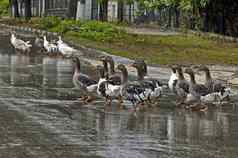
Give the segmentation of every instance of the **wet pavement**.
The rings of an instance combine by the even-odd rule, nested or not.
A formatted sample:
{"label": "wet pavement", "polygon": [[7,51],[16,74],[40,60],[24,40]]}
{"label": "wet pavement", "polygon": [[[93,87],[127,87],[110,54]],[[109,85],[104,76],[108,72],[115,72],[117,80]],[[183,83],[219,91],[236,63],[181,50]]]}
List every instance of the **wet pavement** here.
{"label": "wet pavement", "polygon": [[[72,82],[73,69],[71,60],[53,57],[44,56],[34,50],[32,55],[23,55],[15,52],[10,45],[9,36],[0,34],[0,157],[9,158],[31,158],[35,157],[44,158],[66,158],[86,157],[95,158],[99,157],[116,158],[183,158],[187,157],[198,158],[237,158],[238,150],[238,111],[237,102],[217,107],[210,107],[206,113],[192,112],[180,109],[174,107],[175,103],[175,99],[173,95],[169,93],[163,96],[159,105],[144,112],[137,113],[137,117],[126,110],[121,110],[114,104],[110,107],[105,108],[103,99],[99,98],[94,102],[86,105],[78,101],[77,98],[85,93],[74,88]],[[97,75],[93,66],[83,62],[83,71],[96,79]]]}

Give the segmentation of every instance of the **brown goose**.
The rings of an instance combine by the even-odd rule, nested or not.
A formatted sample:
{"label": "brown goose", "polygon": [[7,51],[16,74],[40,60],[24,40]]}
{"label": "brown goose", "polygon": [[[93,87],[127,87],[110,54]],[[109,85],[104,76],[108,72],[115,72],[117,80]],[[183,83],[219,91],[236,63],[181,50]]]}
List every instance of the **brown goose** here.
{"label": "brown goose", "polygon": [[[73,82],[75,86],[75,87],[80,88],[86,91],[87,92],[93,92],[97,90],[97,81],[96,81],[92,79],[87,75],[80,72],[81,64],[80,66],[80,61],[78,57],[77,57],[73,59],[74,65],[74,69]],[[84,96],[84,97],[80,99],[86,102],[88,102],[92,101],[92,97],[88,96]]]}
{"label": "brown goose", "polygon": [[[108,67],[109,65],[109,71],[107,67],[107,69],[108,75],[108,77],[111,82],[111,84],[116,85],[120,85],[121,83],[121,76],[120,78],[121,74],[120,73],[115,71],[115,63],[112,57],[110,56],[103,56],[105,57],[101,57],[101,59],[102,61],[107,63],[107,65]],[[105,65],[106,67],[106,64],[104,64]]]}
{"label": "brown goose", "polygon": [[142,60],[136,60],[131,66],[137,69],[137,73],[138,81],[141,85],[142,86],[146,89],[146,94],[144,95],[148,96],[149,101],[151,101],[152,98],[153,100],[161,96],[163,91],[163,89],[162,85],[159,80],[155,79],[156,78],[151,78],[147,76],[147,67],[146,63]]}
{"label": "brown goose", "polygon": [[118,70],[121,71],[121,88],[120,93],[124,100],[130,101],[134,106],[135,107],[139,104],[145,101],[143,97],[142,97],[144,94],[146,90],[146,89],[137,82],[129,82],[128,79],[128,72],[125,66],[126,65],[120,64],[117,67]]}
{"label": "brown goose", "polygon": [[208,88],[210,93],[215,92],[219,92],[223,90],[224,90],[225,87],[222,84],[222,83],[217,80],[214,80],[211,75],[209,68],[206,66],[201,66],[198,68],[198,72],[199,71],[205,72],[205,83],[204,85]]}
{"label": "brown goose", "polygon": [[204,90],[200,87],[202,86],[196,83],[196,82],[194,73],[192,69],[190,68],[186,68],[184,72],[188,74],[190,76],[189,89],[189,93],[187,95],[185,103],[189,105],[189,107],[193,110],[197,110],[202,111],[207,110],[207,106],[203,105],[201,99]]}
{"label": "brown goose", "polygon": [[189,92],[189,84],[186,80],[183,74],[183,70],[182,70],[181,66],[176,66],[177,73],[178,77],[177,83],[175,88],[175,92],[177,96],[177,105],[179,105],[183,104],[186,99],[187,95]]}
{"label": "brown goose", "polygon": [[121,83],[121,76],[120,78],[121,74],[120,73],[115,71],[115,63],[112,57],[111,56],[107,56],[106,55],[105,60],[108,64],[109,66],[109,79],[114,82],[112,84],[116,85],[120,85]]}

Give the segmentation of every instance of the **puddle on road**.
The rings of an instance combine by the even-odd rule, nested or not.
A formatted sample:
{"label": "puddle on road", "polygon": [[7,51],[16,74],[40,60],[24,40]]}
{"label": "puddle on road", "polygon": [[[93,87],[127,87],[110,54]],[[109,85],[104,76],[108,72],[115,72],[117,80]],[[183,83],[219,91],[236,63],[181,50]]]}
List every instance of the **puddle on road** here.
{"label": "puddle on road", "polygon": [[[236,157],[238,149],[238,118],[236,105],[225,105],[219,108],[213,107],[206,113],[194,113],[179,109],[174,108],[174,96],[169,95],[164,97],[161,101],[160,106],[140,113],[135,118],[129,111],[121,110],[115,105],[105,109],[103,100],[99,99],[91,105],[84,105],[76,100],[83,92],[73,89],[72,78],[73,70],[71,60],[52,57],[43,56],[36,53],[29,56],[15,53],[4,36],[0,40],[0,120],[1,125],[0,134],[0,153],[6,153],[0,155],[4,157],[13,157],[21,151],[22,155],[48,157],[62,156],[73,157],[85,156],[92,157],[128,157],[132,158],[157,157],[176,157],[180,158],[189,157],[197,158],[212,157],[216,158],[223,157]],[[96,79],[97,77],[94,67],[84,64],[83,71]]]}

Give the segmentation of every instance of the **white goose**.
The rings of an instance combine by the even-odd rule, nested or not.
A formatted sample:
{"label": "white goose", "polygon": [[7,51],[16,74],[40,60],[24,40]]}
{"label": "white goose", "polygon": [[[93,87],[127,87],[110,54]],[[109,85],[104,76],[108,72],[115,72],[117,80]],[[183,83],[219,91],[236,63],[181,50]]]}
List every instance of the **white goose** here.
{"label": "white goose", "polygon": [[61,36],[58,37],[59,39],[57,42],[58,49],[61,54],[67,57],[68,57],[72,56],[74,52],[77,52],[77,50],[69,46],[69,45],[62,41],[62,40]]}
{"label": "white goose", "polygon": [[54,44],[49,42],[49,40],[48,42],[46,36],[44,36],[44,41],[43,45],[47,52],[48,53],[57,53],[58,52],[58,48],[57,45]]}
{"label": "white goose", "polygon": [[26,42],[20,39],[17,39],[15,35],[15,34],[12,33],[11,36],[11,40],[10,38],[11,43],[15,49],[23,52],[29,53],[31,49],[32,45],[31,46],[30,41],[28,41]]}
{"label": "white goose", "polygon": [[173,66],[171,66],[171,71],[172,69],[171,73],[170,80],[169,78],[168,85],[170,90],[175,93],[175,89],[177,81],[178,81],[178,77],[176,73],[176,68]]}

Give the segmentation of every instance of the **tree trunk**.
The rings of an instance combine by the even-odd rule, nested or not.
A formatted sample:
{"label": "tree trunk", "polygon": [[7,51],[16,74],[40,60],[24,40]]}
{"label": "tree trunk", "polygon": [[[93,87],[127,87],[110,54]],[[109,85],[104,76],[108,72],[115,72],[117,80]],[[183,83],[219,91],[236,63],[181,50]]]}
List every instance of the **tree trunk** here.
{"label": "tree trunk", "polygon": [[169,9],[168,12],[169,10],[168,21],[168,25],[166,25],[170,28],[171,27],[172,19],[172,8],[171,7],[167,8]]}
{"label": "tree trunk", "polygon": [[175,27],[178,28],[180,27],[180,20],[179,22],[180,18],[180,11],[178,7],[175,7]]}
{"label": "tree trunk", "polygon": [[30,20],[32,15],[31,10],[31,0],[27,0],[23,1],[25,2],[25,18],[26,20]]}
{"label": "tree trunk", "polygon": [[77,0],[70,0],[69,3],[68,11],[67,16],[68,18],[72,18],[75,19],[76,18],[77,6],[76,8],[77,4]]}
{"label": "tree trunk", "polygon": [[132,21],[132,12],[131,14],[132,6],[130,2],[129,7],[129,23],[133,22]]}
{"label": "tree trunk", "polygon": [[101,21],[107,21],[108,9],[108,0],[103,0],[100,5],[100,9],[99,18]]}
{"label": "tree trunk", "polygon": [[16,0],[10,0],[11,7],[13,15],[12,16],[16,18],[20,16],[19,14],[18,1]]}
{"label": "tree trunk", "polygon": [[123,20],[123,5],[124,7],[123,2],[119,1],[118,4],[118,20],[119,22],[123,22],[124,18]]}

